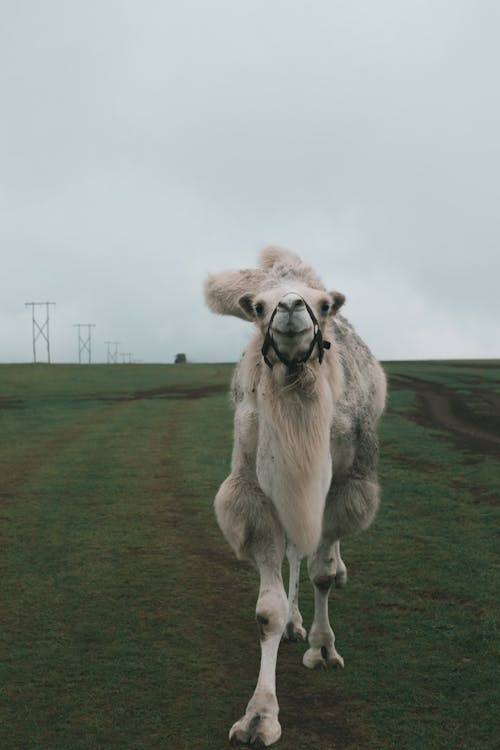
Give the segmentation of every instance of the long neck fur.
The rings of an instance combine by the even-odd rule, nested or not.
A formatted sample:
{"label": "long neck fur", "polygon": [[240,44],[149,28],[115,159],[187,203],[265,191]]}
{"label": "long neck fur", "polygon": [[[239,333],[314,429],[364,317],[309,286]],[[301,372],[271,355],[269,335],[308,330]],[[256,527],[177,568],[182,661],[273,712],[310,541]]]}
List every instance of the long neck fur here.
{"label": "long neck fur", "polygon": [[316,361],[305,364],[295,375],[287,375],[285,367],[281,364],[275,365],[272,371],[262,367],[256,389],[259,419],[259,432],[257,458],[257,476],[262,489],[272,500],[289,538],[304,555],[313,552],[319,543],[325,499],[331,480],[330,430],[333,415],[334,389],[330,380],[336,373],[331,361],[322,365]]}

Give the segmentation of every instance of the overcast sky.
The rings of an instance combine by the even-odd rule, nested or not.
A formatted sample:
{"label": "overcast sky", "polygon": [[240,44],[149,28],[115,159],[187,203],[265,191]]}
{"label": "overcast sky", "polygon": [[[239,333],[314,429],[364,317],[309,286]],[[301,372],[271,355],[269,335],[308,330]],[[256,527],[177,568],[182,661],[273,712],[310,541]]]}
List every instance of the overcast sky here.
{"label": "overcast sky", "polygon": [[78,360],[77,323],[93,323],[93,360],[106,360],[105,340],[120,340],[119,350],[145,362],[171,362],[178,351],[194,361],[235,361],[250,336],[252,324],[212,315],[204,306],[202,287],[206,272],[255,265],[258,251],[268,243],[292,247],[314,266],[328,286],[347,295],[344,312],[380,359],[500,357],[500,3],[495,0],[77,0],[0,0],[0,362],[32,360],[30,301],[53,301],[50,324],[53,362]]}

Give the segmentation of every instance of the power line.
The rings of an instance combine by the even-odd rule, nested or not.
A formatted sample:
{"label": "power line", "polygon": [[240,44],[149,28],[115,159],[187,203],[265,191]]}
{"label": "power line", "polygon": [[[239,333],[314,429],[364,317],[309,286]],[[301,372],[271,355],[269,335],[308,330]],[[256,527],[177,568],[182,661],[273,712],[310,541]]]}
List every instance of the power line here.
{"label": "power line", "polygon": [[[86,351],[88,355],[88,364],[91,364],[91,331],[92,327],[95,327],[95,324],[84,323],[74,324],[74,326],[78,328],[79,358],[79,364],[82,364],[82,357]],[[86,335],[82,333],[82,327],[87,329]]]}
{"label": "power line", "polygon": [[[33,351],[33,360],[35,364],[37,361],[37,352],[36,343],[39,338],[41,338],[46,342],[47,358],[47,363],[51,364],[50,352],[49,317],[49,306],[57,304],[53,302],[27,302],[24,306],[31,306],[32,310],[32,329]],[[41,319],[37,320],[36,308],[40,307],[45,307],[45,320]]]}

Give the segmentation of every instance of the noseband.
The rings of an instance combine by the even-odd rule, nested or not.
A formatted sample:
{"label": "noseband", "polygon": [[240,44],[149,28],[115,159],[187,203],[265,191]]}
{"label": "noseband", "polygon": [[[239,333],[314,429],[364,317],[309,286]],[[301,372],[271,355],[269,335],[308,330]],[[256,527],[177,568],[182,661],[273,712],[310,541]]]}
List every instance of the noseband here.
{"label": "noseband", "polygon": [[311,343],[307,352],[304,356],[299,358],[289,359],[280,352],[271,334],[271,327],[278,309],[278,305],[274,310],[271,316],[264,341],[261,351],[265,362],[271,370],[273,365],[267,356],[270,348],[272,348],[281,362],[286,365],[289,371],[293,371],[297,365],[307,362],[311,356],[316,345],[318,348],[318,360],[320,364],[322,363],[325,349],[330,349],[331,344],[324,339],[317,320],[311,308],[305,299],[301,298],[312,321],[314,334]]}

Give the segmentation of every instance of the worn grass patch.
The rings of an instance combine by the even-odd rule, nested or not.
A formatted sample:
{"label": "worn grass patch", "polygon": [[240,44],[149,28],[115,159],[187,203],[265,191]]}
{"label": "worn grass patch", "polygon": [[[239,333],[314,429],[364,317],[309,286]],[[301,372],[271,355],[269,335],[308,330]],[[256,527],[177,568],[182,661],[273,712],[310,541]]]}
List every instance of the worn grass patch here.
{"label": "worn grass patch", "polygon": [[[260,649],[253,619],[258,583],[254,571],[235,560],[220,534],[211,511],[214,493],[229,469],[232,424],[226,389],[232,368],[226,366],[108,366],[0,366],[0,602],[0,747],[9,750],[180,749],[201,750],[226,747],[228,727],[241,715],[256,683]],[[496,393],[499,371],[490,363],[391,363],[387,369],[397,379],[381,428],[383,505],[373,529],[342,544],[350,578],[347,588],[333,594],[330,609],[338,646],[346,661],[345,671],[310,673],[300,665],[305,646],[283,645],[279,655],[278,684],[283,736],[276,748],[314,747],[320,750],[496,748],[500,729],[494,709],[498,679],[498,510],[500,463],[494,451],[481,451],[475,438],[465,445],[467,410],[457,412],[450,428],[421,422],[415,379],[459,393],[473,410],[475,389]],[[302,606],[306,627],[312,620],[312,592],[303,573]]]}

